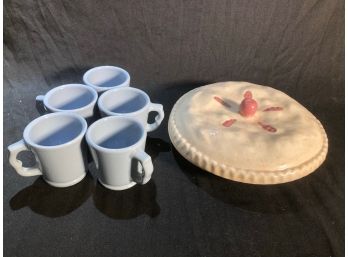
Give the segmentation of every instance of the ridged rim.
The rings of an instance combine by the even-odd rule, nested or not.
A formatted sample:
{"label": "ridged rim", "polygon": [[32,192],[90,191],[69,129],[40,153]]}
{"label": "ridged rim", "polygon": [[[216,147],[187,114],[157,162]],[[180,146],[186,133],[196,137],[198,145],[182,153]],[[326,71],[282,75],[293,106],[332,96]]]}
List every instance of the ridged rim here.
{"label": "ridged rim", "polygon": [[255,184],[278,184],[293,181],[301,178],[315,171],[325,160],[328,150],[328,139],[324,129],[320,121],[313,116],[319,127],[323,138],[323,144],[321,149],[318,154],[303,164],[288,169],[282,170],[267,171],[249,170],[237,168],[218,162],[195,148],[180,132],[176,124],[175,118],[176,116],[177,107],[181,102],[186,94],[177,101],[172,110],[169,118],[168,127],[169,136],[176,150],[186,159],[201,168],[216,175],[227,179],[244,183]]}

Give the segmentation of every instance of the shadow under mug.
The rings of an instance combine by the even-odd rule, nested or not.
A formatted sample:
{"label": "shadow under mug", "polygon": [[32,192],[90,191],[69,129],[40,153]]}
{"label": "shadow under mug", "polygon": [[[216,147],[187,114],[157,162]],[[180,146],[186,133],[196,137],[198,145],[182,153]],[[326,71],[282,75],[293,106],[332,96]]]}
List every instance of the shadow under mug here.
{"label": "shadow under mug", "polygon": [[[153,131],[159,127],[164,118],[163,106],[160,104],[151,103],[149,96],[143,91],[139,89],[131,87],[126,87],[124,88],[118,88],[110,90],[102,94],[99,98],[98,102],[98,106],[100,113],[102,117],[109,116],[124,116],[131,117],[139,121],[143,126],[147,132]],[[154,123],[148,125],[148,116],[151,111],[157,112]]]}
{"label": "shadow under mug", "polygon": [[100,119],[91,125],[88,129],[86,135],[86,139],[91,151],[94,162],[99,172],[98,178],[101,184],[107,188],[113,190],[122,190],[127,189],[137,184],[146,184],[151,178],[153,171],[153,166],[151,158],[148,154],[144,152],[146,140],[146,133],[143,127],[139,122],[132,118],[112,116]]}
{"label": "shadow under mug", "polygon": [[[36,106],[40,114],[47,112],[70,112],[78,114],[85,118],[88,124],[89,124],[96,120],[97,111],[96,104],[98,97],[98,95],[95,90],[85,85],[81,84],[67,84],[60,86],[56,87],[47,92],[46,95],[40,95],[36,97],[37,106]],[[43,104],[44,110],[41,109]]]}
{"label": "shadow under mug", "polygon": [[129,73],[125,70],[121,68],[114,66],[101,66],[90,69],[83,76],[83,80],[85,84],[93,88],[99,95],[106,91],[113,88],[128,87],[130,83],[130,77]]}
{"label": "shadow under mug", "polygon": [[[76,114],[63,112],[65,113],[55,113],[44,115],[30,122],[26,127],[23,133],[23,139],[9,146],[8,149],[10,153],[9,158],[9,162],[19,175],[24,176],[31,176],[42,175],[44,180],[49,184],[56,187],[67,187],[75,184],[81,181],[86,175],[87,166],[86,165],[86,145],[84,141],[84,136],[87,130],[87,123],[84,118]],[[21,151],[31,151],[34,155],[37,163],[32,167],[23,167],[22,162],[16,158]]]}

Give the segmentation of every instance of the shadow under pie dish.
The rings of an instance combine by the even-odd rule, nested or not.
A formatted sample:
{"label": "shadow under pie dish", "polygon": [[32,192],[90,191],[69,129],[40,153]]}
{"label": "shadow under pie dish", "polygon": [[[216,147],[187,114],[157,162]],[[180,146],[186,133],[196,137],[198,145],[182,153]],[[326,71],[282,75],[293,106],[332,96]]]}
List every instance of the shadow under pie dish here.
{"label": "shadow under pie dish", "polygon": [[236,181],[253,184],[277,184],[292,181],[303,177],[313,172],[322,164],[326,157],[328,149],[328,140],[324,128],[316,117],[299,103],[284,93],[273,88],[245,82],[220,82],[197,88],[188,92],[179,99],[174,106],[169,118],[168,129],[170,138],[177,151],[186,159],[201,168],[221,177]]}

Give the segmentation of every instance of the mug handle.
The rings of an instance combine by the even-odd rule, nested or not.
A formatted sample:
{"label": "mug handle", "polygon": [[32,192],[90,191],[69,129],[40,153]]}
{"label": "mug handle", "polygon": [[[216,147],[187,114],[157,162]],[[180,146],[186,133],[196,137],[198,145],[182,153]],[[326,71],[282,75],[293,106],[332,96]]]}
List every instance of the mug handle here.
{"label": "mug handle", "polygon": [[146,184],[150,179],[154,169],[152,161],[150,156],[142,150],[138,150],[132,157],[139,161],[142,167],[142,180],[138,183],[142,184]]}
{"label": "mug handle", "polygon": [[39,169],[37,164],[32,167],[23,167],[23,165],[21,161],[17,159],[17,156],[20,152],[25,151],[30,151],[27,147],[24,142],[24,140],[21,140],[9,146],[8,147],[9,153],[10,151],[9,161],[11,165],[16,171],[19,175],[26,177],[33,176],[42,175],[42,173]]}
{"label": "mug handle", "polygon": [[45,106],[43,102],[44,101],[44,97],[46,96],[42,95],[38,95],[36,98],[36,108],[40,115],[46,114],[48,111]]}
{"label": "mug handle", "polygon": [[158,114],[155,118],[155,122],[151,124],[147,124],[146,129],[147,132],[149,132],[153,131],[158,128],[158,127],[161,123],[163,121],[164,117],[163,105],[160,104],[150,103],[149,112],[154,111],[158,113]]}

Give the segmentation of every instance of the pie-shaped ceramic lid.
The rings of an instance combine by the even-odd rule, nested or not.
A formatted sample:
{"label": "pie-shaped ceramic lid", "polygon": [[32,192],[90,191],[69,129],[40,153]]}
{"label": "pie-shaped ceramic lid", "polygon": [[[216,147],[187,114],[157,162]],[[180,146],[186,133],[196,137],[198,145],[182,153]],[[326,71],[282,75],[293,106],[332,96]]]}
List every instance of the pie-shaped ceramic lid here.
{"label": "pie-shaped ceramic lid", "polygon": [[306,108],[284,93],[273,88],[244,82],[221,82],[197,88],[183,95],[174,106],[169,119],[169,133],[171,141],[180,154],[188,160],[203,169],[222,177],[240,182],[256,184],[275,184],[293,181],[309,174],[317,169],[325,159],[328,148],[328,142],[326,134],[321,124]]}

